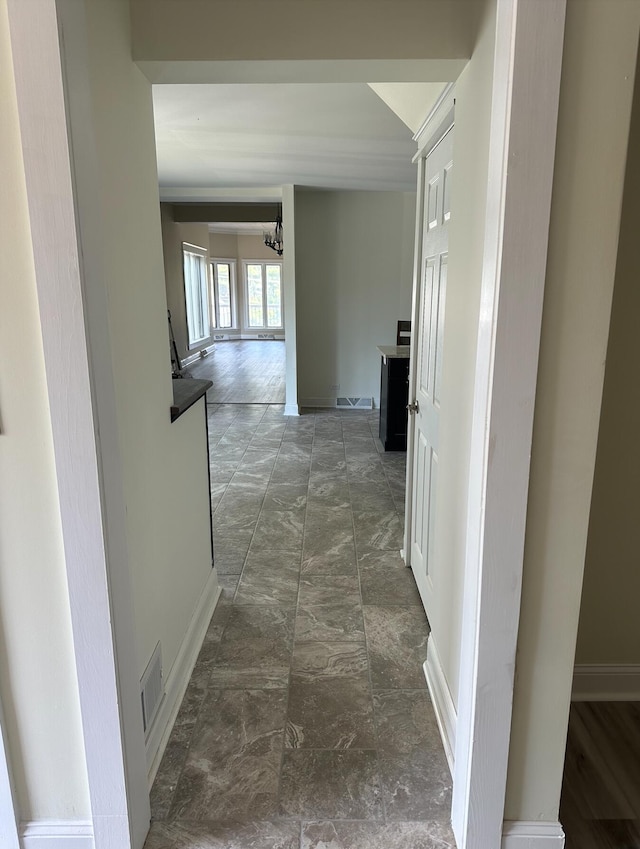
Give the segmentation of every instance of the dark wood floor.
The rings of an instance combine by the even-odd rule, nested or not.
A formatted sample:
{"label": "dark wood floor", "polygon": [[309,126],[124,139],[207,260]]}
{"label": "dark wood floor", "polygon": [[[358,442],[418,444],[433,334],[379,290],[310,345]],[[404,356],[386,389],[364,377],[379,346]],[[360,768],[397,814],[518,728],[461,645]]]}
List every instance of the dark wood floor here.
{"label": "dark wood floor", "polygon": [[560,817],[566,836],[566,849],[640,849],[640,702],[575,702],[571,707]]}
{"label": "dark wood floor", "polygon": [[189,366],[186,370],[195,378],[210,379],[213,383],[213,387],[207,394],[207,403],[246,404],[285,404],[285,342],[277,340],[239,340],[235,341],[216,343],[214,349],[203,359]]}

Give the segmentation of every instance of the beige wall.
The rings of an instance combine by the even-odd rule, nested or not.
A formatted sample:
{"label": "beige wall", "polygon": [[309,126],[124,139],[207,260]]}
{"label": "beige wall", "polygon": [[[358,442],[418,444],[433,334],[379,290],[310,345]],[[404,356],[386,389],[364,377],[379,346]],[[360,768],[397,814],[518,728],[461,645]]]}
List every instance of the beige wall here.
{"label": "beige wall", "polygon": [[[373,396],[379,403],[380,383],[380,358],[376,345],[395,345],[397,320],[411,317],[411,241],[408,235],[414,233],[415,195],[411,193],[295,190],[295,230],[296,248],[295,265],[299,404],[304,405],[334,404],[336,396]],[[340,384],[339,391],[330,387]]]}
{"label": "beige wall", "polygon": [[74,659],[49,410],[15,94],[8,27],[6,0],[0,2],[0,229],[0,692],[20,819],[86,819],[90,814]]}
{"label": "beige wall", "polygon": [[522,599],[506,807],[506,819],[552,820],[557,817],[595,455],[611,299],[614,278],[630,109],[640,25],[640,4],[634,0],[569,0],[568,4],[548,260],[534,429]]}
{"label": "beige wall", "polygon": [[495,38],[495,2],[487,2],[477,44],[469,64],[456,83],[455,98],[454,176],[449,244],[449,269],[446,300],[440,433],[440,469],[438,484],[433,575],[437,577],[438,605],[431,618],[432,635],[453,700],[457,704],[460,657],[468,484],[476,348],[483,260],[484,223],[487,186],[489,131]]}
{"label": "beige wall", "polygon": [[640,596],[640,571],[637,566],[640,547],[640,382],[638,374],[640,359],[640,334],[637,326],[640,313],[640,287],[637,282],[640,265],[640,243],[637,236],[640,223],[640,81],[637,69],[619,242],[596,461],[576,656],[576,663],[640,663],[640,624],[638,618],[637,601]]}
{"label": "beige wall", "polygon": [[171,313],[172,326],[180,359],[182,360],[198,351],[199,347],[189,349],[184,288],[182,243],[186,242],[208,250],[209,238],[208,225],[204,223],[177,223],[173,221],[171,204],[162,203],[161,208],[161,220],[164,263],[164,275],[166,291],[167,306]]}
{"label": "beige wall", "polygon": [[[208,510],[208,484],[203,405],[201,401],[173,425],[168,414],[172,400],[159,200],[155,159],[151,86],[130,58],[129,8],[127,0],[115,0],[109,3],[86,2],[91,113],[71,116],[74,129],[91,121],[96,144],[93,177],[96,183],[95,211],[102,219],[102,254],[84,257],[86,264],[101,263],[107,294],[109,327],[127,522],[127,537],[135,618],[137,663],[141,676],[158,640],[162,645],[165,674],[171,669],[211,569]],[[75,147],[79,156],[88,152]]]}
{"label": "beige wall", "polygon": [[[238,330],[224,331],[230,336],[239,336],[243,334],[255,335],[256,331],[246,326],[246,320],[243,275],[243,262],[251,260],[276,261],[283,261],[284,254],[281,258],[270,248],[265,245],[261,235],[253,234],[235,234],[211,233],[209,241],[209,253],[212,258],[231,259],[236,259]],[[284,330],[275,333],[278,338],[284,338]]]}
{"label": "beige wall", "polygon": [[[156,60],[241,59],[354,59],[457,58],[468,58],[473,41],[477,4],[472,0],[396,0],[393,4],[383,0],[325,0],[321,4],[274,0],[266,5],[263,0],[219,0],[214,4],[193,0],[132,0],[132,17],[134,36],[133,54],[136,59]],[[224,38],[211,39],[212,32],[224,33]]]}

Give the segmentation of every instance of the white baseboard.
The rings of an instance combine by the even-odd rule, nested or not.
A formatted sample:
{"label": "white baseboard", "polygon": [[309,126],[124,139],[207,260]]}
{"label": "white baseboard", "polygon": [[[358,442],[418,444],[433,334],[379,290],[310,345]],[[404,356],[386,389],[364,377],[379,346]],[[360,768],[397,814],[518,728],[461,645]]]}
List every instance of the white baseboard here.
{"label": "white baseboard", "polygon": [[216,570],[213,568],[201,595],[189,626],[165,684],[165,693],[147,739],[146,746],[149,787],[151,787],[159,766],[181,703],[221,591],[218,582]]}
{"label": "white baseboard", "polygon": [[574,667],[572,695],[572,701],[640,701],[640,664],[581,664]]}
{"label": "white baseboard", "polygon": [[21,823],[20,830],[20,840],[22,849],[94,849],[93,827],[91,821],[51,821],[39,820],[30,822]]}
{"label": "white baseboard", "polygon": [[457,716],[456,711],[432,635],[429,635],[427,647],[427,659],[423,666],[426,679],[450,771],[453,777]]}
{"label": "white baseboard", "polygon": [[286,404],[284,408],[283,416],[300,416],[300,409],[298,404]]}
{"label": "white baseboard", "polygon": [[[311,397],[298,400],[300,407],[309,408],[336,409],[351,409],[347,407],[338,407],[336,395],[329,397]],[[371,396],[366,397],[372,397],[372,407],[364,407],[358,408],[354,407],[353,409],[358,409],[370,412],[379,408],[379,399]]]}
{"label": "white baseboard", "polygon": [[565,836],[561,824],[557,822],[523,821],[504,821],[503,826],[503,833],[501,849],[563,849],[565,842]]}

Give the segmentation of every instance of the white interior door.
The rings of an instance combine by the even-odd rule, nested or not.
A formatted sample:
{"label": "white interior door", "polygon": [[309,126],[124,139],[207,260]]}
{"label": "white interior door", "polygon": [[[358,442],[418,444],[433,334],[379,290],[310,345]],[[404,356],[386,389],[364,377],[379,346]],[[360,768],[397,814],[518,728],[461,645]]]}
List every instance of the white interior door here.
{"label": "white interior door", "polygon": [[436,577],[433,573],[434,526],[437,496],[439,460],[439,427],[441,396],[443,340],[448,262],[448,235],[453,157],[453,127],[427,156],[425,167],[422,261],[420,280],[418,322],[415,331],[415,395],[411,404],[410,426],[413,430],[413,484],[410,540],[412,568],[428,618],[433,608]]}

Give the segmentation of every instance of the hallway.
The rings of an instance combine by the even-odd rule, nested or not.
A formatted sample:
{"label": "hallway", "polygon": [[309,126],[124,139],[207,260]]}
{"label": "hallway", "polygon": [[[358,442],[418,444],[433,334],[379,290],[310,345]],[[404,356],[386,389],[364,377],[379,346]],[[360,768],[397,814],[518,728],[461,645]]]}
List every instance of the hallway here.
{"label": "hallway", "polygon": [[405,454],[380,454],[376,447],[377,413],[324,411],[284,419],[281,406],[208,406],[216,565],[224,592],[211,623],[151,793],[153,825],[145,849],[448,849],[455,846],[449,825],[451,781],[422,670],[428,627],[411,572],[401,562]]}
{"label": "hallway", "polygon": [[285,404],[285,342],[278,340],[238,340],[234,341],[216,343],[213,350],[205,358],[198,360],[184,369],[195,378],[211,380],[214,384],[207,394],[207,404]]}

